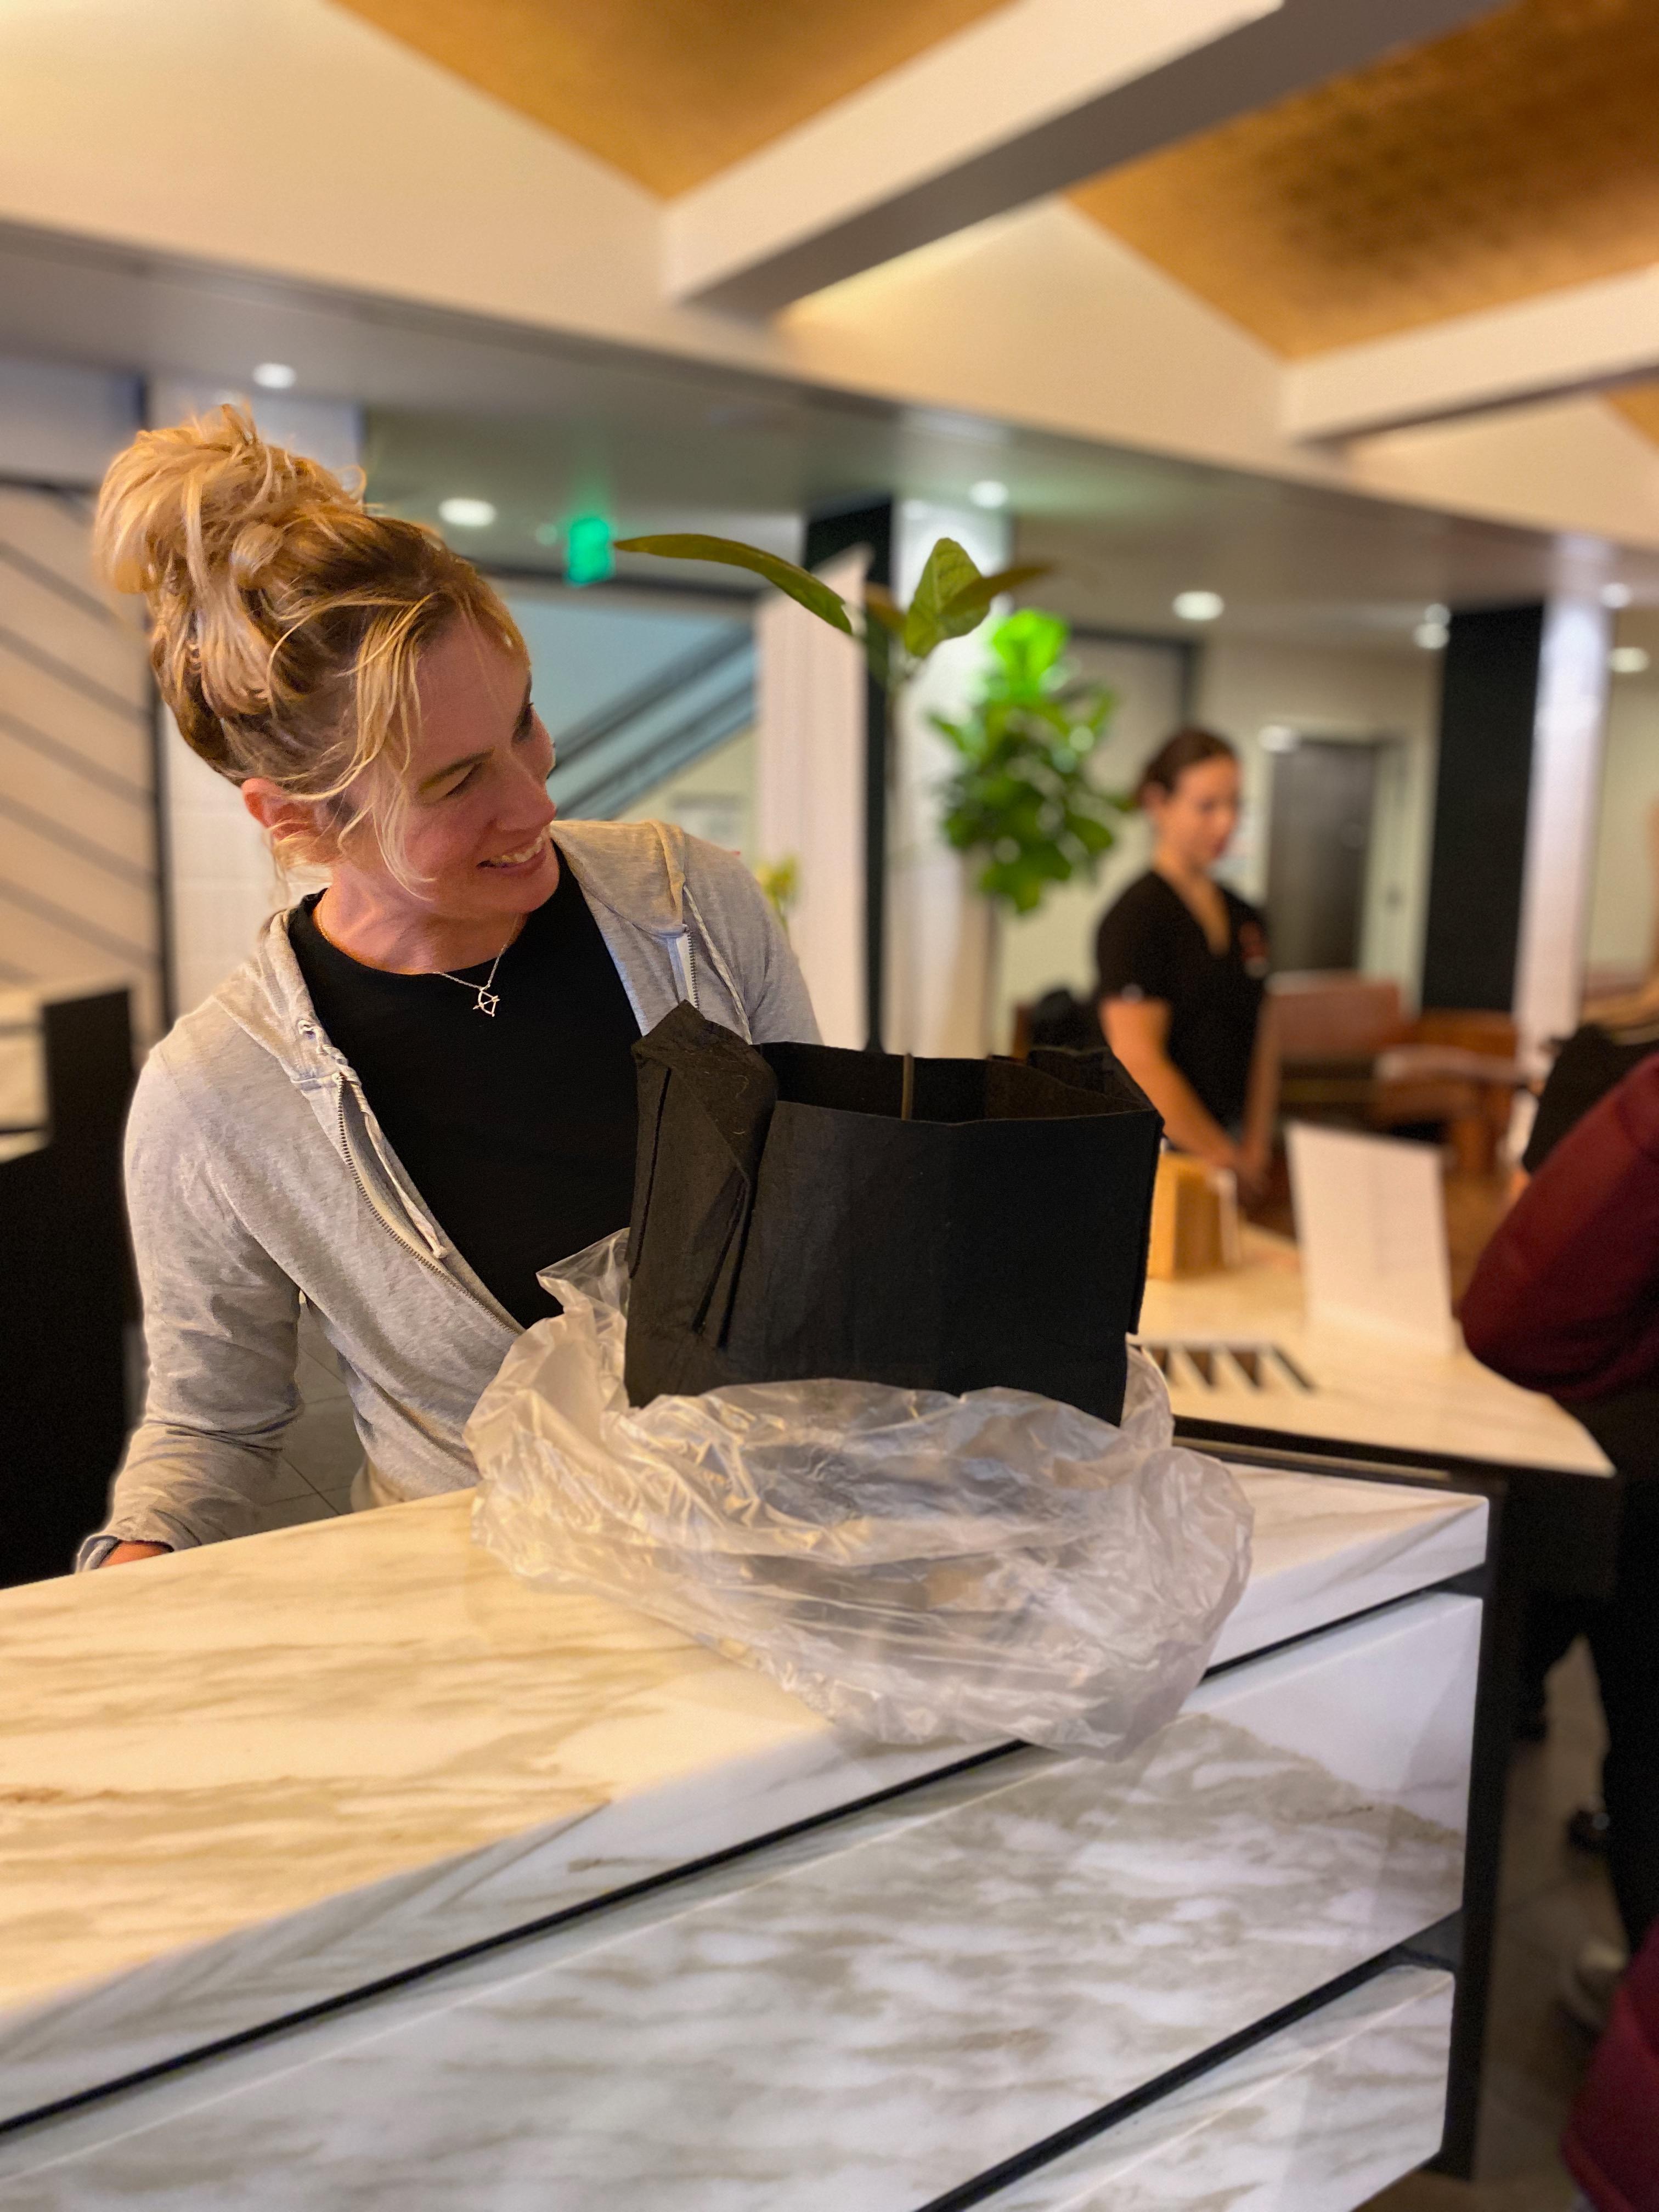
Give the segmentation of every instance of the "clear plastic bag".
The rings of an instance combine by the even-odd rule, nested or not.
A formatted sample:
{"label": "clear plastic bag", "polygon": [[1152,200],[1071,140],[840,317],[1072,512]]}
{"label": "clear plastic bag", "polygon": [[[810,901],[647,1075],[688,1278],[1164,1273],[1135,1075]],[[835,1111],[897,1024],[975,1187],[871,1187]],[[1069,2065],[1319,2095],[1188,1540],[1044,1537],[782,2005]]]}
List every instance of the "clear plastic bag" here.
{"label": "clear plastic bag", "polygon": [[1136,1352],[1121,1427],[1024,1391],[988,1388],[960,1397],[848,1381],[747,1384],[629,1407],[624,1390],[625,1231],[543,1276],[565,1310],[521,1335],[477,1407],[465,1433],[481,1474],[473,1534],[515,1572],[538,1583],[595,1592],[655,1616],[763,1672],[848,1733],[891,1742],[1010,1738],[1115,1756],[1175,1715],[1199,1678],[1249,1571],[1251,1507],[1220,1463],[1176,1445],[1163,1376]]}

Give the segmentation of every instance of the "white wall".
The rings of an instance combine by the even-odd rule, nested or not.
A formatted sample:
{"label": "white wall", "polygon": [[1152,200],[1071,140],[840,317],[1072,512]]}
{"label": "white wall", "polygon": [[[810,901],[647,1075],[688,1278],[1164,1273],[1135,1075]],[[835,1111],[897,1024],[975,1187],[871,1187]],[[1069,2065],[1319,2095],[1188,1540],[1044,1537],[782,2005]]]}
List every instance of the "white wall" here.
{"label": "white wall", "polygon": [[[768,592],[756,610],[755,834],[760,857],[770,865],[794,864],[798,892],[787,924],[825,1042],[846,1048],[862,1048],[870,1029],[866,952],[866,665],[860,647],[783,593]],[[823,565],[817,573],[844,601],[859,601],[868,562],[868,549],[855,546]]]}
{"label": "white wall", "polygon": [[[972,888],[973,861],[948,846],[939,831],[939,790],[958,757],[929,722],[932,713],[957,717],[977,693],[991,658],[985,626],[939,647],[901,696],[892,720],[891,801],[889,817],[885,1043],[888,1049],[939,1056],[979,1057],[990,1048],[995,1016],[997,946],[991,907]],[[937,539],[948,535],[964,548],[983,574],[994,573],[1009,560],[1012,532],[1007,517],[981,509],[904,499],[896,507],[892,563],[895,595],[908,606]]]}
{"label": "white wall", "polygon": [[1615,678],[1611,686],[1595,865],[1588,956],[1589,969],[1636,978],[1645,975],[1651,963],[1659,912],[1656,912],[1656,810],[1659,810],[1659,665],[1644,676]]}
{"label": "white wall", "polygon": [[1261,743],[1262,730],[1279,726],[1310,736],[1395,740],[1384,752],[1376,796],[1362,934],[1361,965],[1369,973],[1395,977],[1413,1002],[1419,978],[1432,818],[1440,666],[1437,654],[1386,653],[1288,646],[1219,637],[1206,648],[1195,716],[1238,744],[1245,771],[1246,812],[1227,872],[1243,895],[1259,901],[1267,896],[1267,834],[1273,756]]}
{"label": "white wall", "polygon": [[1540,657],[1513,1006],[1522,1056],[1541,1074],[1549,1066],[1551,1040],[1571,1034],[1582,1007],[1609,679],[1610,616],[1597,599],[1556,597],[1546,607]]}
{"label": "white wall", "polygon": [[756,733],[752,728],[738,733],[641,795],[620,818],[638,821],[659,820],[676,823],[693,834],[738,854],[752,867],[773,856],[759,851],[755,821]]}
{"label": "white wall", "polygon": [[143,637],[129,611],[104,598],[92,574],[87,504],[84,497],[0,482],[0,981],[50,986],[127,981],[133,987],[135,1025],[141,1038],[155,1036],[161,1013],[151,730],[152,692]]}
{"label": "white wall", "polygon": [[0,978],[52,985],[118,978],[133,983],[135,1025],[141,1038],[155,1035],[161,1013],[149,671],[132,611],[105,604],[89,560],[90,492],[138,423],[137,380],[58,363],[0,358],[0,549],[14,556],[0,567]]}
{"label": "white wall", "polygon": [[137,379],[55,362],[0,357],[0,477],[88,488],[97,485],[109,461],[139,426],[140,394]]}

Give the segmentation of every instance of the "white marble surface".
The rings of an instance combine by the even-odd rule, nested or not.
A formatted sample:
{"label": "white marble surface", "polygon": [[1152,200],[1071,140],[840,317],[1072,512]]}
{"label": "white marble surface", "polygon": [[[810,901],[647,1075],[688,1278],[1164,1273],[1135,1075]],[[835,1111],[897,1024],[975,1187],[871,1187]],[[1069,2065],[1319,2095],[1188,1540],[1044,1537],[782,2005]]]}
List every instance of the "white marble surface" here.
{"label": "white marble surface", "polygon": [[1476,1602],[1428,1596],[1214,1677],[1184,1715],[1131,1759],[1110,1765],[1025,1750],[637,1899],[619,1902],[468,1967],[0,2144],[3,2212],[77,2212],[161,2201],[180,2212],[245,2202],[265,2211],[398,2204],[401,2212],[914,2212],[914,2208],[1161,2075],[1442,1917],[1461,1893],[1461,1839],[1437,1817],[1466,1785]]}
{"label": "white marble surface", "polygon": [[990,2197],[985,2212],[1348,2212],[1436,2154],[1443,2134],[1454,1985],[1447,1972],[1408,1965],[1390,1969]]}
{"label": "white marble surface", "polygon": [[1484,1560],[1488,1521],[1486,1502],[1464,1493],[1431,1492],[1408,1485],[1346,1480],[1230,1465],[1255,1510],[1252,1572],[1245,1594],[1223,1628],[1212,1660],[1217,1665],[1480,1567]]}
{"label": "white marble surface", "polygon": [[1285,1349],[1316,1389],[1252,1390],[1241,1375],[1211,1389],[1178,1360],[1170,1377],[1171,1405],[1177,1418],[1243,1423],[1266,1429],[1421,1453],[1431,1465],[1438,1454],[1605,1476],[1610,1463],[1585,1430],[1547,1397],[1519,1389],[1481,1365],[1462,1346],[1448,1356],[1424,1352],[1379,1332],[1344,1329],[1306,1320],[1297,1248],[1285,1239],[1249,1227],[1243,1233],[1243,1267],[1186,1280],[1147,1283],[1139,1336],[1151,1343],[1273,1343]]}
{"label": "white marble surface", "polygon": [[[12,1685],[0,1761],[0,2116],[27,2110],[956,1762],[964,1747],[855,1748],[768,1681],[647,1620],[587,1600],[531,1591],[466,1540],[467,1498],[459,1495],[0,1595],[0,1667]],[[1223,1648],[1229,1657],[1425,1585],[1481,1557],[1486,1510],[1480,1500],[1248,1470],[1241,1477],[1257,1504],[1256,1571]]]}

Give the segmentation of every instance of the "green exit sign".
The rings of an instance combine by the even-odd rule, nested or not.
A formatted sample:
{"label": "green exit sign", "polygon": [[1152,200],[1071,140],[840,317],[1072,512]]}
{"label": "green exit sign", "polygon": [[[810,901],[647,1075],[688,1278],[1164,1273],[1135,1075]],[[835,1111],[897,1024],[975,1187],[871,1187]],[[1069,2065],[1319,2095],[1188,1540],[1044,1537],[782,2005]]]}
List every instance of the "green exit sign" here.
{"label": "green exit sign", "polygon": [[611,527],[605,517],[585,514],[570,521],[566,534],[565,580],[573,586],[585,586],[608,580],[616,572]]}

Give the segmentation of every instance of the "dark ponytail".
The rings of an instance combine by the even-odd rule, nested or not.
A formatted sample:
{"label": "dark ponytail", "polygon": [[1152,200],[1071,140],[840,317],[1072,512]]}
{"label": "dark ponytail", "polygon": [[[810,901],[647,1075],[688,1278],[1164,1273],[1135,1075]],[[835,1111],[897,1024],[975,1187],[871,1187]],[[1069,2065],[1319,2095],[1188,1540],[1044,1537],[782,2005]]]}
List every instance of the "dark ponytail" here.
{"label": "dark ponytail", "polygon": [[1149,792],[1157,791],[1167,797],[1174,795],[1183,772],[1204,762],[1223,758],[1237,762],[1237,754],[1232,744],[1215,732],[1196,726],[1186,726],[1171,734],[1144,766],[1133,795],[1136,805],[1144,805]]}

